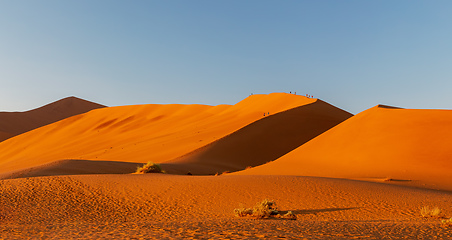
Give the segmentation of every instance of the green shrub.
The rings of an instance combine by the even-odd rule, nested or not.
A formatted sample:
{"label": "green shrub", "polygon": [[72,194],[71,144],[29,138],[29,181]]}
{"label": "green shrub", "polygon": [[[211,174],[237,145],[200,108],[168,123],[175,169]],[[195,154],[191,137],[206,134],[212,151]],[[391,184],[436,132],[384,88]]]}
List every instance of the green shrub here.
{"label": "green shrub", "polygon": [[145,164],[141,167],[137,167],[136,174],[153,173],[165,173],[165,171],[161,169],[160,165],[149,161],[149,162]]}

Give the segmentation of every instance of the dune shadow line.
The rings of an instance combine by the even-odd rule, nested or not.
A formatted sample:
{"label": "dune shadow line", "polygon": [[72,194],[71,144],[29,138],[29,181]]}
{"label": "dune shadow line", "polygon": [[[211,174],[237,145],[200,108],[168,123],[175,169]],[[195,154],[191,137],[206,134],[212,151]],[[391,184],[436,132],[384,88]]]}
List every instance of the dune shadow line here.
{"label": "dune shadow line", "polygon": [[345,211],[348,210],[358,209],[360,207],[350,207],[346,208],[331,208],[315,209],[311,209],[297,210],[293,210],[291,211],[295,214],[315,214],[327,212]]}

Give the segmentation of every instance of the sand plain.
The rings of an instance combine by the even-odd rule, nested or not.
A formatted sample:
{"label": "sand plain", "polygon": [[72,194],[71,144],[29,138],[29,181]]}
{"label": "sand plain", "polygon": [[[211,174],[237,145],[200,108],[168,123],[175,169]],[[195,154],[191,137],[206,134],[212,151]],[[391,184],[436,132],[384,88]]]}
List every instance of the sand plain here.
{"label": "sand plain", "polygon": [[[0,143],[0,174],[4,175],[0,183],[0,239],[452,239],[452,227],[444,225],[440,221],[452,217],[452,190],[449,155],[451,120],[451,112],[446,110],[420,110],[400,109],[377,106],[354,116],[323,101],[290,94],[277,93],[266,95],[253,95],[234,105],[145,105],[102,108],[68,118],[16,136]],[[252,206],[263,199],[274,200],[282,213],[290,211],[297,215],[297,220],[238,218],[233,213],[235,208]],[[130,174],[137,166],[149,160],[157,161],[170,174]],[[425,218],[419,212],[425,206],[442,209],[440,216]],[[228,168],[236,172],[219,175],[192,176],[182,175],[189,171],[195,174],[210,174]]]}
{"label": "sand plain", "polygon": [[[91,239],[95,238],[170,239],[388,239],[447,239],[452,237],[452,228],[442,226],[438,218],[422,218],[419,213],[422,206],[439,206],[448,217],[452,215],[452,194],[448,192],[387,185],[387,184],[339,179],[291,176],[182,176],[162,174],[131,175],[127,174],[108,175],[55,176],[13,179],[0,181],[1,197],[1,214],[0,237],[7,239],[40,238],[72,238]],[[275,201],[281,211],[293,211],[297,216],[297,220],[287,220],[269,219],[259,220],[234,217],[233,210],[241,205],[250,206],[264,199],[270,199]]]}

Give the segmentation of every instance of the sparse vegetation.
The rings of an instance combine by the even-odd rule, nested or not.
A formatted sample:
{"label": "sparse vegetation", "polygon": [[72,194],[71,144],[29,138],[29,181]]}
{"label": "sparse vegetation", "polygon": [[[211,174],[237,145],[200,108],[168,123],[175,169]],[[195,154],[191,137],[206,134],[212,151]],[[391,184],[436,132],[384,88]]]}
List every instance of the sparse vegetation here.
{"label": "sparse vegetation", "polygon": [[283,215],[278,214],[274,217],[285,219],[291,220],[295,220],[297,219],[296,215],[291,212],[293,211],[288,211],[287,213]]}
{"label": "sparse vegetation", "polygon": [[437,218],[441,217],[441,209],[440,209],[437,207],[435,207],[431,209],[427,206],[425,206],[421,208],[421,215],[425,218],[431,217],[435,217]]}
{"label": "sparse vegetation", "polygon": [[441,221],[444,226],[451,227],[452,225],[452,218],[448,218],[450,219],[445,219]]}
{"label": "sparse vegetation", "polygon": [[242,205],[240,208],[234,209],[234,212],[237,217],[242,217],[251,216],[253,213],[253,209],[251,208],[244,208]]}
{"label": "sparse vegetation", "polygon": [[136,174],[153,173],[165,173],[164,169],[163,171],[159,164],[155,164],[155,163],[149,161],[141,167],[137,167]]}
{"label": "sparse vegetation", "polygon": [[290,211],[283,215],[279,214],[275,202],[266,199],[261,202],[257,203],[253,208],[244,208],[242,205],[239,209],[234,209],[234,212],[237,217],[248,217],[246,216],[252,217],[257,219],[261,219],[273,217],[278,218],[294,220],[296,219],[296,215],[294,214]]}

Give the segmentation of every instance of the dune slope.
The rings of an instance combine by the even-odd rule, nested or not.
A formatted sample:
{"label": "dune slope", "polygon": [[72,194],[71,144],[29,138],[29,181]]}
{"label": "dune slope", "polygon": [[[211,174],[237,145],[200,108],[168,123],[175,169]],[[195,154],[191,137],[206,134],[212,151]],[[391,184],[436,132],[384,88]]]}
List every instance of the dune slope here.
{"label": "dune slope", "polygon": [[399,109],[377,106],[354,116],[312,140],[275,161],[237,174],[273,174],[338,177],[343,178],[362,178],[372,180],[385,180],[396,183],[409,184],[424,187],[452,190],[452,129],[452,110],[427,110]]}
{"label": "dune slope", "polygon": [[139,163],[150,161],[160,163],[168,161],[193,151],[227,135],[251,123],[263,118],[264,113],[274,114],[315,102],[317,100],[291,94],[275,93],[267,95],[253,95],[234,105],[209,106],[205,105],[182,105],[178,104],[160,105],[156,104],[114,107],[98,109],[63,120],[25,133],[0,143],[0,174],[11,176],[11,172],[20,171],[56,161],[69,159],[76,160],[111,161]]}
{"label": "dune slope", "polygon": [[75,97],[68,97],[29,111],[21,112],[0,112],[0,142],[17,135],[66,118],[87,112],[91,110],[105,107],[105,106]]}
{"label": "dune slope", "polygon": [[229,135],[193,152],[168,162],[164,165],[170,172],[174,171],[179,173],[183,173],[189,171],[194,174],[212,174],[216,172],[226,171],[235,171],[243,169],[249,166],[257,166],[276,159],[296,148],[353,115],[320,100],[316,100],[315,102],[269,116],[252,123]]}

